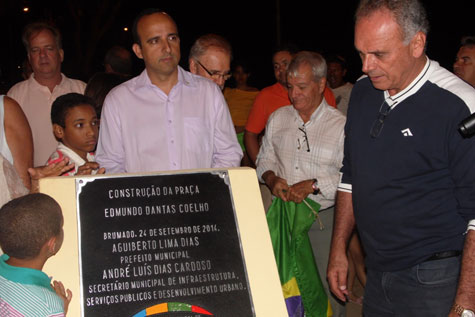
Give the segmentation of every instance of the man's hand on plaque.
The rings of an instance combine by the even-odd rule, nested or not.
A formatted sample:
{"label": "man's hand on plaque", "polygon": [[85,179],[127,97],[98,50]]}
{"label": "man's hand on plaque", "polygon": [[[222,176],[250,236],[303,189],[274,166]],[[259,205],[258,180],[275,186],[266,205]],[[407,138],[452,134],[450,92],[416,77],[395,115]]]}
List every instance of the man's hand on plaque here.
{"label": "man's hand on plaque", "polygon": [[75,167],[74,163],[69,164],[69,158],[65,157],[64,159],[58,162],[50,164],[50,165],[34,167],[27,170],[30,175],[31,181],[31,188],[30,192],[33,193],[38,192],[39,188],[39,179],[47,177],[59,176],[66,172],[70,171]]}

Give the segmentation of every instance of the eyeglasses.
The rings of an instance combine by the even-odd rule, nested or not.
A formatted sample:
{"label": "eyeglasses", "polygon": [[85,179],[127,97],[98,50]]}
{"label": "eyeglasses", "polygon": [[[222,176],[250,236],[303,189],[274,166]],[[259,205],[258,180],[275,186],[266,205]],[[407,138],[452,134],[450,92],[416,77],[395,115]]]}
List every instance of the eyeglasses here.
{"label": "eyeglasses", "polygon": [[[306,131],[305,126],[297,128],[304,134],[303,137],[304,141],[302,143],[306,143],[307,150],[305,151],[310,152],[308,137]],[[298,149],[299,151],[302,147],[302,145],[301,143],[300,138],[298,138]]]}
{"label": "eyeglasses", "polygon": [[221,79],[222,77],[224,81],[228,80],[231,76],[231,73],[229,72],[225,74],[222,74],[217,71],[209,71],[200,61],[196,59],[196,61],[206,72],[209,76],[217,80]]}
{"label": "eyeglasses", "polygon": [[393,103],[392,106],[389,105],[386,98],[386,100],[384,100],[380,107],[377,119],[374,121],[370,131],[370,136],[374,138],[377,138],[380,134],[383,128],[384,124],[384,122],[389,113],[396,104],[397,103]]}

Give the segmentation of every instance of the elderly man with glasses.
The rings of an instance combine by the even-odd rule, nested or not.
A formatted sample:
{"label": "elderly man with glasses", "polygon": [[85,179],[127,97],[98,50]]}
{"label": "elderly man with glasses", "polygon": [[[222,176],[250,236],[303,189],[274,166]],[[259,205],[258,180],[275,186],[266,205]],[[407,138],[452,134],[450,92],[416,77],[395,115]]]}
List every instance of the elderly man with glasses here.
{"label": "elderly man with glasses", "polygon": [[208,78],[214,82],[223,90],[225,83],[231,76],[230,65],[232,57],[232,53],[231,46],[227,40],[221,36],[214,34],[207,34],[198,38],[193,45],[190,51],[189,62],[190,72],[194,74]]}
{"label": "elderly man with glasses", "polygon": [[309,236],[325,289],[330,298],[331,303],[335,316],[345,316],[344,306],[331,297],[325,277],[328,261],[333,223],[333,209],[336,191],[339,181],[339,173],[343,157],[344,130],[345,116],[338,110],[328,104],[323,97],[326,84],[327,65],[321,54],[303,51],[295,55],[287,70],[287,84],[290,98],[292,105],[282,107],[273,112],[266,125],[266,130],[257,159],[257,173],[261,181],[265,182],[275,196],[285,201],[300,203],[307,197],[317,202],[321,205],[319,216],[324,225],[322,231],[318,224],[314,224],[309,231]]}

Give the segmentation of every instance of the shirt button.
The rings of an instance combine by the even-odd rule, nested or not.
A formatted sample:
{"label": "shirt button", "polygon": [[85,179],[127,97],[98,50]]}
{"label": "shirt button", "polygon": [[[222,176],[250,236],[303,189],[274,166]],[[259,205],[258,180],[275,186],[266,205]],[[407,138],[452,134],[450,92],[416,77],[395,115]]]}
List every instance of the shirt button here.
{"label": "shirt button", "polygon": [[168,124],[169,122],[171,125],[172,121],[173,120],[168,120]]}
{"label": "shirt button", "polygon": [[298,170],[299,169],[296,165],[295,169]]}
{"label": "shirt button", "polygon": [[171,143],[174,144],[174,140],[171,140]]}

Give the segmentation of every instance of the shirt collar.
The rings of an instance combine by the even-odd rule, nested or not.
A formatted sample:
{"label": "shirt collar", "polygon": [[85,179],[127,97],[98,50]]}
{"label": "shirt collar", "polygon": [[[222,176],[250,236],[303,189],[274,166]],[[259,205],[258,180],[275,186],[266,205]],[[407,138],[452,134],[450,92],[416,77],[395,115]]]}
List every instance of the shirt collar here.
{"label": "shirt collar", "polygon": [[[70,159],[71,160],[75,162],[76,168],[85,164],[87,162],[73,150],[65,145],[61,142],[59,142],[57,149],[61,151],[67,155]],[[92,158],[91,157],[90,153],[87,153],[87,156],[88,160]],[[74,162],[69,162],[72,163]]]}
{"label": "shirt collar", "polygon": [[[49,92],[49,88],[46,86],[41,85],[35,78],[35,74],[33,72],[27,80],[35,87],[40,88],[46,88]],[[65,82],[65,76],[62,72],[61,75],[61,79],[60,83],[55,86],[55,88],[64,84]]]}
{"label": "shirt collar", "polygon": [[429,79],[431,62],[426,56],[426,62],[423,68],[417,77],[404,89],[398,93],[392,96],[391,97],[386,89],[384,92],[384,97],[387,104],[392,108],[393,108],[399,103],[416,93],[425,83]]}
{"label": "shirt collar", "polygon": [[11,266],[5,262],[9,259],[9,255],[3,254],[0,258],[0,275],[9,280],[13,282],[24,284],[41,286],[52,290],[51,284],[51,279],[42,271],[30,268],[19,267]]}
{"label": "shirt collar", "polygon": [[[321,102],[319,106],[315,109],[310,118],[310,120],[304,125],[308,125],[318,119],[325,110],[324,109],[325,107],[329,107],[324,97],[323,97]],[[300,124],[303,124],[303,121],[299,114],[297,110],[292,106],[295,118]]]}
{"label": "shirt collar", "polygon": [[[178,70],[178,80],[176,85],[175,86],[181,85],[182,84],[188,86],[196,86],[195,81],[191,73],[184,70],[181,66],[177,66]],[[144,69],[142,73],[137,77],[137,81],[136,82],[137,88],[145,88],[152,87],[150,86],[157,87],[156,86],[152,84],[146,69]]]}

